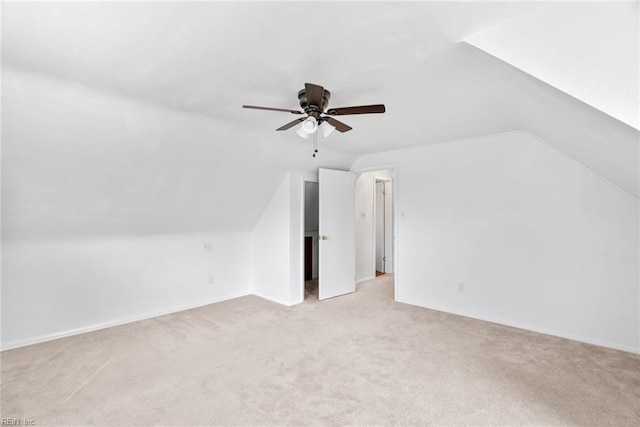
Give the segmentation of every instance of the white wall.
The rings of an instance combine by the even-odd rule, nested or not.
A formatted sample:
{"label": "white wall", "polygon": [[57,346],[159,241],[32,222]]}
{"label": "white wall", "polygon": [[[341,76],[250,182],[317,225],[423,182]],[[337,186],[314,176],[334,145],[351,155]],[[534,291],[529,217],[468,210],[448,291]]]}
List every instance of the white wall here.
{"label": "white wall", "polygon": [[[233,232],[128,237],[5,241],[2,246],[2,348],[4,349],[154,316],[248,294],[250,290],[251,274],[250,234]],[[203,242],[212,242],[212,251],[203,251]]]}
{"label": "white wall", "polygon": [[291,260],[289,255],[291,243],[290,229],[291,193],[291,178],[288,173],[284,178],[273,197],[253,229],[252,237],[253,247],[253,292],[261,297],[285,304],[289,303],[290,269]]}
{"label": "white wall", "polygon": [[[640,311],[638,271],[638,201],[529,133],[516,132],[499,135],[363,156],[351,168],[356,170],[394,163],[398,164],[399,229],[397,233],[399,252],[397,295],[399,301],[636,352],[640,351]],[[459,283],[464,283],[465,292],[458,292]]]}
{"label": "white wall", "polygon": [[292,172],[290,174],[290,198],[291,202],[289,219],[290,217],[289,232],[290,241],[289,260],[290,258],[288,297],[289,304],[296,304],[304,301],[304,283],[303,279],[304,267],[304,220],[303,216],[304,204],[304,185],[305,179],[318,179],[311,176],[306,176],[299,173]]}
{"label": "white wall", "polygon": [[292,305],[303,301],[303,268],[304,264],[303,244],[304,232],[303,227],[304,189],[304,176],[293,172],[286,175],[272,199],[253,229],[253,292],[259,296],[286,305]]}
{"label": "white wall", "polygon": [[75,83],[38,74],[2,68],[3,105],[2,150],[3,237],[13,239],[48,239],[93,236],[173,234],[236,230],[250,231],[280,180],[283,173],[267,169],[275,154],[272,146],[266,148],[254,140],[237,140],[231,132],[237,125],[186,113],[170,110]]}
{"label": "white wall", "polygon": [[[458,70],[467,70],[471,75],[452,76],[449,84],[454,85],[463,80],[481,86],[505,109],[498,114],[512,121],[498,131],[480,131],[468,135],[453,137],[441,136],[436,139],[422,139],[423,143],[440,142],[517,130],[526,130],[535,134],[551,145],[636,197],[640,197],[640,182],[638,172],[640,166],[639,131],[587,104],[538,79],[511,66],[499,59],[470,45],[461,43]],[[457,126],[465,113],[473,115],[472,111],[462,112],[454,104],[446,105],[439,108],[448,108],[458,113],[456,120],[448,123],[451,129],[464,128]],[[464,104],[464,100],[454,99],[455,102]],[[443,80],[449,80],[448,76],[443,76]],[[423,135],[430,135],[424,129]],[[477,104],[476,109],[484,108]],[[425,121],[425,126],[432,122]]]}
{"label": "white wall", "polygon": [[[77,83],[20,69],[2,67],[2,348],[6,348],[200,305],[251,292],[251,228],[268,198],[262,194],[275,183],[268,175],[258,181],[246,179],[246,173],[238,165],[259,170],[264,158],[251,165],[244,154],[233,155],[217,144],[219,132],[234,127],[202,116],[175,111]],[[213,243],[213,251],[203,253],[203,242]],[[255,143],[236,141],[245,151]],[[211,273],[215,283],[208,284]]]}
{"label": "white wall", "polygon": [[375,277],[375,266],[373,265],[374,255],[374,208],[373,204],[374,196],[374,172],[364,172],[357,178],[355,190],[356,218],[356,282],[367,280]]}
{"label": "white wall", "polygon": [[[313,171],[319,160],[311,158],[308,145],[284,141],[280,148],[291,149],[287,160],[271,141],[258,138],[238,139],[236,125],[218,117],[206,117],[177,111],[71,81],[15,68],[2,67],[2,348],[6,348],[169,312],[249,293],[253,285],[252,229],[282,179],[281,171],[293,166]],[[289,302],[301,296],[300,286],[291,285],[291,278],[301,274],[299,259],[284,267],[291,287],[273,297]],[[322,149],[322,163],[350,164],[351,155],[337,154],[327,147]],[[302,232],[300,209],[284,220],[289,234]],[[287,191],[295,192],[288,203],[299,202],[302,193],[297,180]],[[302,254],[294,245],[302,245],[301,239],[289,242],[289,253]],[[205,241],[213,242],[213,252],[201,253]],[[214,284],[208,284],[210,273],[214,275]]]}

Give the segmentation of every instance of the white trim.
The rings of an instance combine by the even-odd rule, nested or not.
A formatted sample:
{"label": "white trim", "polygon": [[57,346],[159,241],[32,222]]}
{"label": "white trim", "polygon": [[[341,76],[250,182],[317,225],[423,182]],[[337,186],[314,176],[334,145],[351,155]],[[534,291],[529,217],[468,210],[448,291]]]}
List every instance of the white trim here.
{"label": "white trim", "polygon": [[[391,227],[392,251],[394,251],[394,223],[396,214],[395,209],[395,192],[393,178],[384,178],[373,176],[373,223],[372,228],[373,242],[373,271],[372,273],[375,277],[377,270],[377,253],[378,237],[377,232],[378,210],[378,202],[377,183],[380,182],[391,184],[391,196],[392,210],[391,214],[392,218]],[[383,229],[384,239],[383,237],[384,247],[383,252],[385,257],[387,256],[386,249],[387,249],[386,236],[386,228],[387,230],[386,218],[383,218]],[[383,263],[384,269],[383,273],[389,273],[393,274],[395,270],[395,253],[391,253],[392,265],[392,272],[388,272],[386,261]],[[386,216],[386,200],[383,200],[383,211]],[[395,169],[384,169],[379,172],[392,171],[395,176]],[[384,188],[386,195],[386,185]],[[373,172],[378,172],[374,170]]]}
{"label": "white trim", "polygon": [[[289,307],[301,303],[302,301],[290,303],[284,302],[264,295],[257,292],[240,292],[223,297],[210,299],[199,303],[177,306],[171,309],[147,313],[143,315],[127,317],[122,319],[56,333],[48,334],[26,339],[11,341],[2,345],[2,352],[27,346],[82,334],[99,330],[172,314],[232,299],[253,295],[272,302]],[[457,310],[436,306],[412,303],[395,299],[397,302],[441,312],[516,328],[594,345],[632,353],[640,355],[640,348],[612,343],[607,341],[589,338],[578,335],[529,325],[481,315],[470,314]],[[372,280],[375,276],[357,280],[357,284]]]}
{"label": "white trim", "polygon": [[150,312],[143,314],[125,317],[117,320],[104,322],[85,327],[78,328],[65,331],[52,333],[29,338],[10,341],[6,343],[2,343],[2,351],[10,350],[35,344],[42,343],[62,338],[78,335],[99,330],[162,316],[192,309],[216,303],[241,297],[251,295],[251,292],[246,291],[228,295],[223,297],[213,298],[193,304],[189,304],[177,306],[167,309]]}
{"label": "white trim", "polygon": [[258,292],[253,292],[253,295],[271,302],[290,307],[291,306],[301,303],[299,302],[285,302],[265,295]]}
{"label": "white trim", "polygon": [[427,305],[411,303],[404,301],[397,301],[402,303],[432,310],[488,322],[524,330],[533,332],[557,337],[598,346],[627,352],[636,354],[640,354],[640,347],[634,347],[625,345],[617,344],[602,340],[590,338],[579,335],[529,325],[481,315],[471,314],[456,310],[443,307]]}
{"label": "white trim", "polygon": [[356,284],[358,284],[371,280],[375,279],[375,276],[370,276],[368,277],[367,277],[360,279],[356,281]]}
{"label": "white trim", "polygon": [[[398,162],[393,162],[395,163],[390,163],[374,166],[355,169],[349,169],[357,174],[361,174],[365,172],[373,172],[389,170],[397,170]],[[399,149],[395,150],[391,150],[387,151],[381,153],[390,153],[396,151],[400,151],[403,149]],[[356,161],[360,158],[367,156],[366,154],[359,157]],[[370,153],[376,155],[380,153]]]}
{"label": "white trim", "polygon": [[[377,209],[377,183],[378,181],[374,175],[372,182],[372,207],[371,205],[372,213],[372,223],[371,227],[372,243],[372,270],[370,273],[375,277],[377,269],[377,246],[378,242],[377,229],[378,214]],[[376,172],[375,170],[370,172]]]}
{"label": "white trim", "polygon": [[399,243],[400,237],[400,219],[401,214],[400,205],[400,169],[399,164],[395,163],[394,172],[392,183],[393,187],[392,193],[393,199],[393,240],[394,238],[393,247],[393,264],[394,286],[394,300],[398,301],[400,279],[399,272],[400,247]]}
{"label": "white trim", "polygon": [[316,175],[310,174],[300,174],[304,182],[313,182],[318,183],[319,179],[317,173]]}

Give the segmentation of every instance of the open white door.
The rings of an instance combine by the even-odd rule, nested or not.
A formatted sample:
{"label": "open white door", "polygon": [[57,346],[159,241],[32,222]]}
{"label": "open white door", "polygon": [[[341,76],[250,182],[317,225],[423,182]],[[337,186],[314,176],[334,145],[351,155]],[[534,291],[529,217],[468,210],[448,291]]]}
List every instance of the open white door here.
{"label": "open white door", "polygon": [[319,300],[355,292],[355,173],[320,168],[319,173],[319,227],[320,233],[319,256]]}

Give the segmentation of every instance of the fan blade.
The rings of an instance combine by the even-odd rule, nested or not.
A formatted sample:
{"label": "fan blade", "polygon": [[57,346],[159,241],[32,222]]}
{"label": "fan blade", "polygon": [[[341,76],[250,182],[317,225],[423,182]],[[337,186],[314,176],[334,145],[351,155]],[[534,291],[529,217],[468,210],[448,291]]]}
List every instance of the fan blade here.
{"label": "fan blade", "polygon": [[352,107],[334,108],[327,110],[326,114],[333,115],[349,115],[362,114],[381,113],[385,113],[385,106],[382,104],[376,104],[378,105],[354,106]]}
{"label": "fan blade", "polygon": [[322,108],[323,99],[324,93],[324,87],[310,83],[305,83],[305,87],[307,102],[308,105],[314,106]]}
{"label": "fan blade", "polygon": [[250,109],[254,109],[271,111],[288,112],[294,114],[304,114],[303,112],[296,110],[283,109],[279,108],[266,107],[247,105],[243,105],[242,108]]}
{"label": "fan blade", "polygon": [[277,129],[275,130],[280,131],[281,131],[289,129],[292,127],[305,120],[304,118],[300,118],[293,120],[294,121],[288,123]]}
{"label": "fan blade", "polygon": [[325,120],[337,130],[343,133],[353,129],[352,128],[344,123],[341,122],[331,117],[323,117],[323,120]]}

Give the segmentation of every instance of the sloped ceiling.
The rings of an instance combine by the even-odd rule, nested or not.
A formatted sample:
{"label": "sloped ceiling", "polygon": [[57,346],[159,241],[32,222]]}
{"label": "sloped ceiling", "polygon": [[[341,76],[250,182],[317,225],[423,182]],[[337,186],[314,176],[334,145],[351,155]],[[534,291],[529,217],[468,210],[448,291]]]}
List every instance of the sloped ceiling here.
{"label": "sloped ceiling", "polygon": [[[624,176],[606,177],[637,196],[637,180],[630,178],[637,166],[619,159],[637,148],[637,132],[582,102],[459,40],[538,9],[543,3],[496,2],[404,3],[342,3],[126,2],[4,3],[2,16],[3,238],[27,238],[240,229],[250,230],[287,171],[313,173],[319,167],[347,168],[361,154],[520,129],[540,133],[552,143],[584,144],[591,157],[598,158],[610,143],[618,147],[608,162],[622,167]],[[307,82],[322,84],[332,92],[331,107],[385,102],[388,112],[382,115],[343,117],[355,130],[320,140],[320,156],[313,160],[309,144],[292,132],[273,131],[293,118],[289,114],[243,110],[244,103],[296,109],[296,93]]]}
{"label": "sloped ceiling", "polygon": [[[407,83],[418,83],[416,72],[420,65],[430,62],[432,55],[451,49],[455,42],[475,32],[532,9],[533,5],[500,3],[486,5],[462,3],[452,4],[435,3],[419,4],[366,3],[264,2],[78,2],[54,3],[5,3],[3,26],[3,59],[10,64],[44,72],[136,97],[149,102],[218,119],[244,123],[252,116],[266,124],[274,122],[261,115],[248,116],[249,112],[238,111],[239,103],[258,102],[297,107],[296,93],[306,81],[317,82],[333,91],[333,106],[354,102],[378,101],[389,92],[401,101],[409,91],[422,89]],[[405,89],[398,93],[394,91],[398,84]]]}
{"label": "sloped ceiling", "polygon": [[637,13],[631,2],[557,3],[546,6],[467,37],[465,41],[532,75],[636,129],[640,129],[639,79],[640,73],[637,53],[640,48],[640,38]]}
{"label": "sloped ceiling", "polygon": [[[470,36],[465,41],[536,78],[527,79],[517,73],[504,80],[506,89],[510,85],[514,102],[514,111],[523,129],[527,129],[637,198],[639,193],[640,79],[640,30],[638,12],[633,2],[561,2],[550,4]],[[546,89],[533,80],[538,80],[550,86]]]}

